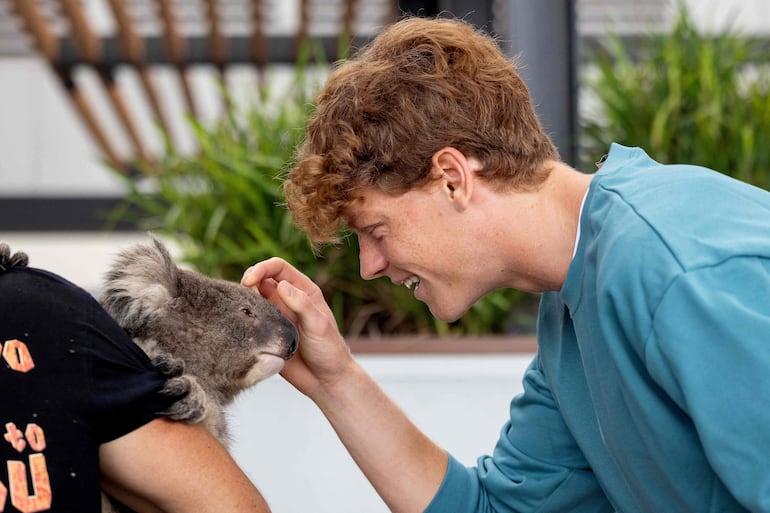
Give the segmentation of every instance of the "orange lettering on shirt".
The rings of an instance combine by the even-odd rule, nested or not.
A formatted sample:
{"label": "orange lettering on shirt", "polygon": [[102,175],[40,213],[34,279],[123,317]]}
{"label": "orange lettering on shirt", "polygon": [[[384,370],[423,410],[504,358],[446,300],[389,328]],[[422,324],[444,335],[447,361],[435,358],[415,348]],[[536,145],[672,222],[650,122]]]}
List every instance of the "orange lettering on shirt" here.
{"label": "orange lettering on shirt", "polygon": [[24,441],[24,436],[21,430],[19,430],[13,422],[10,422],[5,424],[6,432],[3,438],[18,452],[22,452],[26,448],[27,444],[25,440]]}
{"label": "orange lettering on shirt", "polygon": [[3,512],[5,510],[5,506],[7,495],[7,489],[3,483],[0,483],[0,512]]}
{"label": "orange lettering on shirt", "polygon": [[31,449],[38,452],[42,452],[46,447],[45,435],[41,427],[33,423],[31,423],[26,426],[25,435],[26,439]]}
{"label": "orange lettering on shirt", "polygon": [[33,513],[50,509],[52,498],[51,486],[44,455],[40,454],[31,454],[29,458],[30,470],[34,495],[29,495],[26,466],[22,461],[7,461],[11,502],[21,513]]}
{"label": "orange lettering on shirt", "polygon": [[11,368],[16,371],[25,373],[35,367],[33,360],[28,348],[24,342],[14,339],[5,342],[2,354],[3,358]]}

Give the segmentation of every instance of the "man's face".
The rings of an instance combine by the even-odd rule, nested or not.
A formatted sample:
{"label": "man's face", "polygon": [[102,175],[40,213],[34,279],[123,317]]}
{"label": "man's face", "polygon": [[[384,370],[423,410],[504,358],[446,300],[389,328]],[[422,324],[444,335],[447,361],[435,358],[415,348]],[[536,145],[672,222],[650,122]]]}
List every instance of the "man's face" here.
{"label": "man's face", "polygon": [[426,303],[437,318],[446,321],[456,320],[480,297],[487,292],[480,287],[478,276],[479,267],[473,256],[473,225],[448,200],[445,188],[438,182],[396,197],[370,188],[363,191],[360,199],[348,212],[348,222],[359,238],[360,274],[365,280],[386,276],[395,284],[411,287],[416,298]]}

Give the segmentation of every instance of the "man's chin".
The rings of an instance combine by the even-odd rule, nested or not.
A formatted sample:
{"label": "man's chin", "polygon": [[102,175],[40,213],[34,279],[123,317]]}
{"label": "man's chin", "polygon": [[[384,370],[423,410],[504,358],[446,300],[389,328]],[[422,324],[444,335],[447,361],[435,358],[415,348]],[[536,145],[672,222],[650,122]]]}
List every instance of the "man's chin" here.
{"label": "man's chin", "polygon": [[444,322],[450,323],[456,321],[466,314],[476,302],[480,300],[485,295],[473,296],[462,298],[456,293],[452,302],[430,300],[417,298],[426,304],[434,317]]}
{"label": "man's chin", "polygon": [[469,309],[470,307],[463,309],[458,311],[449,309],[443,309],[441,305],[433,305],[426,302],[427,305],[433,316],[439,320],[449,323],[456,321],[462,317]]}

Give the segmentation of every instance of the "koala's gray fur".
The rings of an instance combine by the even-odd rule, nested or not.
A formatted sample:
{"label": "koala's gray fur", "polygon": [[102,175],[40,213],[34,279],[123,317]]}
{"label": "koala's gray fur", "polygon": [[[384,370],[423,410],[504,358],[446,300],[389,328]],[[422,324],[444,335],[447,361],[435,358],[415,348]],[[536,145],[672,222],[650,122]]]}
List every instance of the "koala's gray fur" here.
{"label": "koala's gray fur", "polygon": [[252,290],[236,283],[212,278],[177,266],[162,243],[154,238],[151,245],[138,244],[120,253],[106,275],[101,304],[169,378],[165,390],[172,394],[190,392],[163,414],[175,419],[203,423],[224,445],[228,443],[224,409],[238,393],[280,370],[283,361],[291,357],[297,348],[297,331],[275,306]]}

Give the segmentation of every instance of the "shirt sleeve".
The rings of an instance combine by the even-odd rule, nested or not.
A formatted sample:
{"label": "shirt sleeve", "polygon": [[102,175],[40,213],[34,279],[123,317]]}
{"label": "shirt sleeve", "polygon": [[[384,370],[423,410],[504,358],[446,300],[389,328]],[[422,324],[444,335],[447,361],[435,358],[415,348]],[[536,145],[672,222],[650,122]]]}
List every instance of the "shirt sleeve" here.
{"label": "shirt sleeve", "polygon": [[741,504],[752,512],[770,512],[770,411],[767,404],[770,389],[770,263],[765,258],[737,257],[715,266],[685,273],[670,286],[659,306],[653,320],[653,330],[645,354],[649,371],[683,411],[691,418],[707,459],[720,479]]}
{"label": "shirt sleeve", "polygon": [[85,347],[89,357],[90,375],[92,382],[85,407],[100,443],[109,441],[128,433],[154,419],[174,402],[175,398],[159,393],[166,381],[164,376],[155,369],[143,351],[94,299],[90,298],[86,307],[91,313],[85,319],[81,331]]}
{"label": "shirt sleeve", "polygon": [[[23,380],[24,385],[15,395],[16,409],[39,408],[41,415],[55,415],[58,425],[77,425],[98,444],[121,436],[150,421],[177,399],[160,393],[166,381],[164,376],[154,368],[148,357],[87,291],[50,272],[33,268],[22,267],[11,269],[1,274],[0,301],[0,334],[7,339],[20,339],[29,347],[30,355],[34,355],[34,367],[30,372],[11,376]],[[49,426],[55,421],[48,417]]]}
{"label": "shirt sleeve", "polygon": [[479,457],[476,467],[467,468],[450,455],[448,468],[443,483],[425,513],[516,512],[560,513],[567,511],[574,513],[597,513],[613,511],[588,464],[563,421],[544,379],[536,358],[524,376],[524,392],[511,401],[511,418],[504,426],[492,456]]}

